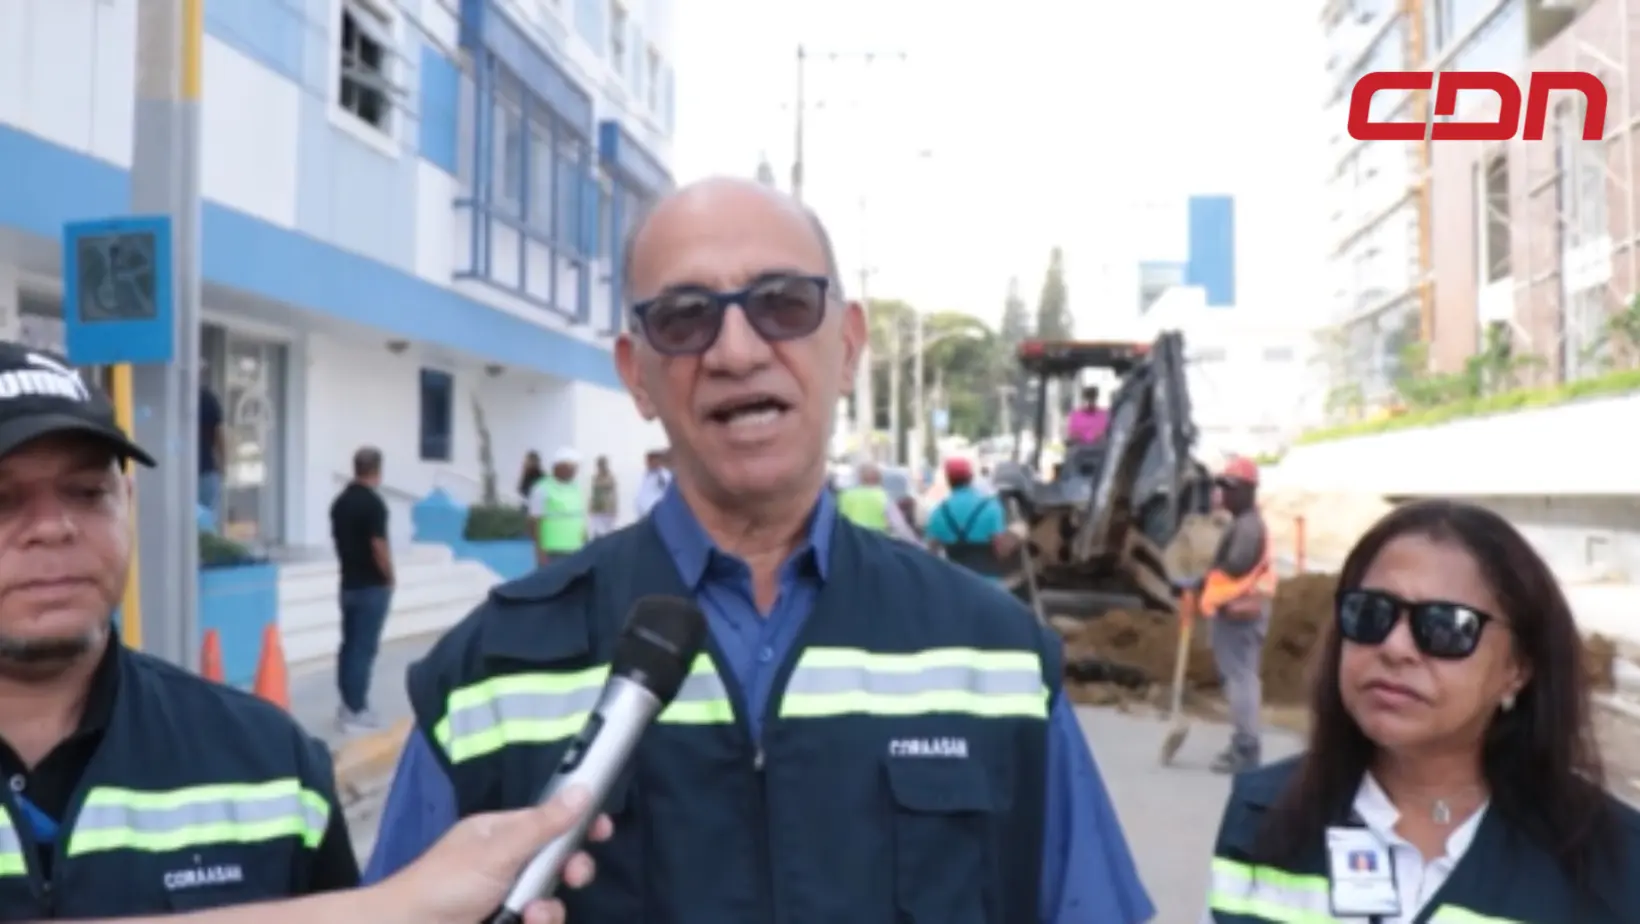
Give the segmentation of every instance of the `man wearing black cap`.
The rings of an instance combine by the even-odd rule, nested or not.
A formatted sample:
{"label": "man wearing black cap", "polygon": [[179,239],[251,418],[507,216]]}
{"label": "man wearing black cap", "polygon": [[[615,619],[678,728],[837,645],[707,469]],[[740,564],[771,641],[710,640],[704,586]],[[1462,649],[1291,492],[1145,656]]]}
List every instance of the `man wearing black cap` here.
{"label": "man wearing black cap", "polygon": [[[358,875],[325,748],[275,706],[123,647],[112,624],[129,572],[133,531],[129,461],[153,467],[155,461],[120,430],[108,398],[58,355],[0,341],[0,775],[0,917],[25,920],[172,913],[352,887]],[[189,511],[155,511],[152,515],[189,516]]]}

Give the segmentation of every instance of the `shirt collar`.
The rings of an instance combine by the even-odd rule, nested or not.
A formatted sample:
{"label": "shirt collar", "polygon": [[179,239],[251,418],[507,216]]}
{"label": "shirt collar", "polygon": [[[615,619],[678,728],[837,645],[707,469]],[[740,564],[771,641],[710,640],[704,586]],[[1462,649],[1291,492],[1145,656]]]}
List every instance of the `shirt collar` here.
{"label": "shirt collar", "polygon": [[[714,554],[721,554],[699,523],[678,490],[674,487],[667,490],[651,513],[656,528],[686,585],[693,589],[699,587],[706,576]],[[816,573],[822,581],[826,580],[829,567],[830,543],[836,520],[835,502],[828,491],[823,490],[810,515],[806,541],[793,555],[793,561],[811,560]]]}
{"label": "shirt collar", "polygon": [[[1363,824],[1387,844],[1406,843],[1395,830],[1401,814],[1380,785],[1369,772],[1363,778],[1354,801],[1353,808]],[[1445,847],[1445,856],[1454,860],[1463,856],[1473,841],[1481,821],[1490,804],[1484,804],[1449,834]]]}

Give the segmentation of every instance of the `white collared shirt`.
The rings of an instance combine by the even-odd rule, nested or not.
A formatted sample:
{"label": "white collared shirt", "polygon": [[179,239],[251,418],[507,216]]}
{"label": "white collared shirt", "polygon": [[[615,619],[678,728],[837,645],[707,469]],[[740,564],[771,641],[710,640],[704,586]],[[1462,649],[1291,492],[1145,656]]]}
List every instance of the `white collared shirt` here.
{"label": "white collared shirt", "polygon": [[[1401,911],[1401,915],[1376,919],[1358,918],[1338,919],[1340,924],[1409,924],[1416,919],[1447,879],[1471,845],[1487,809],[1485,804],[1453,830],[1447,838],[1444,855],[1427,862],[1419,850],[1394,830],[1401,814],[1370,773],[1363,778],[1353,803],[1353,809],[1364,825],[1385,844],[1391,856]],[[1215,924],[1210,908],[1202,917],[1202,924]]]}

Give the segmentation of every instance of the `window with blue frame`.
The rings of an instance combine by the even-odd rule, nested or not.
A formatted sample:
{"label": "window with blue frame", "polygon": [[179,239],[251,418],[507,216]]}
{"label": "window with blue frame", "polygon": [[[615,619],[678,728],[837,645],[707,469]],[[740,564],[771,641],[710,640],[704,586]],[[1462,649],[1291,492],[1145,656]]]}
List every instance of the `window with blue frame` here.
{"label": "window with blue frame", "polygon": [[448,462],[453,458],[454,404],[454,380],[451,374],[437,369],[421,368],[420,373],[420,457],[422,461]]}
{"label": "window with blue frame", "polygon": [[525,158],[526,150],[523,93],[520,84],[509,75],[498,73],[494,97],[493,140],[493,161],[491,173],[491,207],[511,217],[521,217],[524,197]]}

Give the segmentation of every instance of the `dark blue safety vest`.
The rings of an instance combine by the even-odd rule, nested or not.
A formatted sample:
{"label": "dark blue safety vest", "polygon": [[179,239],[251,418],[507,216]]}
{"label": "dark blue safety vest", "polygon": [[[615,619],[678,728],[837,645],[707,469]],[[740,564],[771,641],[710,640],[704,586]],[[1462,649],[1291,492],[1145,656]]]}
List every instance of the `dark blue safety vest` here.
{"label": "dark blue safety vest", "polygon": [[[681,693],[644,737],[633,766],[608,803],[616,836],[593,849],[599,875],[589,888],[565,894],[570,920],[610,924],[1021,924],[1038,920],[1049,700],[1059,681],[1058,645],[996,587],[915,549],[840,521],[832,538],[827,582],[774,686],[760,741],[751,740],[741,708],[745,701],[718,651],[702,656]],[[420,728],[445,763],[462,815],[531,804],[601,690],[615,637],[634,600],[649,593],[690,596],[650,520],[595,542],[578,554],[500,588],[411,671],[409,688]]]}
{"label": "dark blue safety vest", "polygon": [[[1633,864],[1640,860],[1640,814],[1613,798],[1627,869],[1610,868],[1585,890],[1576,889],[1552,855],[1492,809],[1481,820],[1472,844],[1412,924],[1635,924],[1640,921],[1640,881]],[[1325,845],[1319,842],[1297,862],[1273,864],[1255,846],[1269,809],[1277,801],[1297,765],[1296,757],[1237,777],[1215,849],[1209,902],[1216,924],[1327,924],[1333,922]],[[1348,805],[1339,807],[1340,821],[1349,817]]]}
{"label": "dark blue safety vest", "polygon": [[243,692],[202,679],[146,655],[121,648],[111,716],[58,833],[50,880],[40,876],[36,842],[27,816],[7,793],[0,801],[0,922],[158,915],[284,898],[317,890],[311,876],[313,858],[337,807],[328,751],[277,707]]}

